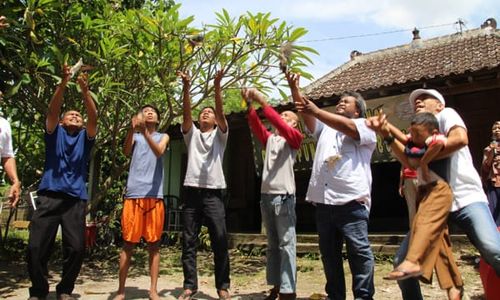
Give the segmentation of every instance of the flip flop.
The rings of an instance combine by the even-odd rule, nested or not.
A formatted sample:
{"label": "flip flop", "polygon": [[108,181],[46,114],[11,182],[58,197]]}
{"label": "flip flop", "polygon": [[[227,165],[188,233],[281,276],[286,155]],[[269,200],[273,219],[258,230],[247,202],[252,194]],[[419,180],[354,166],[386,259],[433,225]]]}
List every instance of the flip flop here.
{"label": "flip flop", "polygon": [[[410,278],[419,277],[424,273],[421,271],[416,271],[410,272],[400,269],[393,269],[388,275],[383,277],[384,280],[398,280],[398,281],[407,279]],[[397,275],[393,274],[395,273],[399,274]]]}
{"label": "flip flop", "polygon": [[185,289],[182,293],[177,299],[180,300],[192,300],[193,298],[198,292],[197,290],[193,290]]}

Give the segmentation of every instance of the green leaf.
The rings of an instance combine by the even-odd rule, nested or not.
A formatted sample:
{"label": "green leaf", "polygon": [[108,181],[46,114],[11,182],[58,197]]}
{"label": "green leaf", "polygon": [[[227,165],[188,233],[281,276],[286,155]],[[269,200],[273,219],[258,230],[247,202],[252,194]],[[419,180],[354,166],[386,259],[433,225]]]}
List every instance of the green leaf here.
{"label": "green leaf", "polygon": [[294,41],[298,40],[298,39],[306,34],[307,34],[308,31],[305,29],[301,27],[299,27],[292,31],[289,38],[290,41]]}

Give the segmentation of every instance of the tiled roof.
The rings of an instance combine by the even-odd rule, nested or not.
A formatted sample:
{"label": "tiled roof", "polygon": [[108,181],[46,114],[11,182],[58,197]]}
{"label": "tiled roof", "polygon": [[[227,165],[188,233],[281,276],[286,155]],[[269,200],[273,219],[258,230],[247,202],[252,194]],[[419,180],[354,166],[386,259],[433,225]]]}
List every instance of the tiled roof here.
{"label": "tiled roof", "polygon": [[476,71],[498,67],[500,63],[500,30],[489,28],[476,29],[426,40],[417,39],[408,44],[360,55],[355,57],[311,84],[304,89],[304,94],[313,99],[326,98],[348,91],[364,91],[394,85],[457,74],[462,74],[468,71]]}

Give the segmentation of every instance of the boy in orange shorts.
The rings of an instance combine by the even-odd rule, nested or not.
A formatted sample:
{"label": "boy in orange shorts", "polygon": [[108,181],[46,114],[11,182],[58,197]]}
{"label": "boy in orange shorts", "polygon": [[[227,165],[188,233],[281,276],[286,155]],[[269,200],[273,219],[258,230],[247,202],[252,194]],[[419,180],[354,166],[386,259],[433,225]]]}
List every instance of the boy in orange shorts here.
{"label": "boy in orange shorts", "polygon": [[151,105],[144,105],[138,115],[132,117],[131,127],[128,131],[124,147],[124,152],[126,156],[132,155],[122,214],[122,231],[124,243],[120,256],[119,275],[119,288],[114,300],[125,300],[125,283],[134,246],[143,237],[148,244],[151,282],[149,292],[149,298],[154,300],[160,299],[157,292],[157,283],[160,259],[159,250],[159,244],[164,223],[163,182],[163,155],[169,141],[169,135],[156,131],[159,120],[159,111]]}

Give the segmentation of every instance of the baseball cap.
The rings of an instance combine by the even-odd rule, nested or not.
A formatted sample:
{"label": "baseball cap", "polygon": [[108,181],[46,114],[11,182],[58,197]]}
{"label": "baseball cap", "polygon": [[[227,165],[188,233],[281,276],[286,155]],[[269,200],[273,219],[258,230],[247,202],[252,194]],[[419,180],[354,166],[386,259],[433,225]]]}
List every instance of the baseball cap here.
{"label": "baseball cap", "polygon": [[416,109],[414,107],[414,103],[415,99],[421,95],[425,94],[433,96],[433,97],[439,101],[445,106],[445,102],[444,98],[441,93],[434,89],[416,89],[410,94],[409,98],[409,102],[412,109],[412,110]]}

